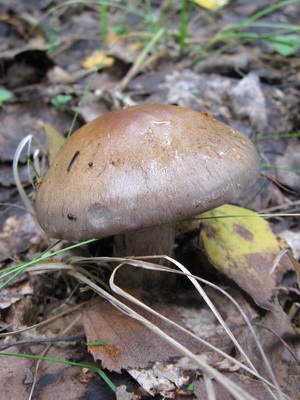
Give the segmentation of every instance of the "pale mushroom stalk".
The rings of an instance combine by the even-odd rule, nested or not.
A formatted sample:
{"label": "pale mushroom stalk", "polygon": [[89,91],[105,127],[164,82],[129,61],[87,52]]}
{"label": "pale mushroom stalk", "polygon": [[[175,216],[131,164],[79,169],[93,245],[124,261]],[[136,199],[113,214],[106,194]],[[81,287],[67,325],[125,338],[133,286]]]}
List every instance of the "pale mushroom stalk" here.
{"label": "pale mushroom stalk", "polygon": [[[118,255],[136,255],[171,254],[174,235],[172,224],[199,214],[237,198],[256,181],[260,173],[260,160],[255,147],[245,135],[204,113],[177,106],[147,104],[124,108],[103,115],[82,127],[69,138],[59,152],[37,191],[36,202],[37,219],[48,235],[55,238],[77,241],[116,235],[116,251]],[[158,279],[166,280],[166,274],[162,273],[163,278],[153,278],[155,272],[151,272],[152,279],[148,281],[150,272],[146,272],[137,279],[141,284],[156,285]],[[131,268],[131,275],[123,279],[124,286],[134,286],[136,268]]]}

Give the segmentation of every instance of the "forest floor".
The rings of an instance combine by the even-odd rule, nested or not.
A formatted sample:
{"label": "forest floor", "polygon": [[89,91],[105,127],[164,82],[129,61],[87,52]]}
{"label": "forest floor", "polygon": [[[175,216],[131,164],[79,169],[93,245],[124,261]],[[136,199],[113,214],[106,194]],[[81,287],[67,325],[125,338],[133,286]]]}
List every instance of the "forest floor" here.
{"label": "forest floor", "polygon": [[[216,10],[207,9],[191,1],[70,1],[66,2],[2,0],[0,4],[0,166],[0,388],[0,399],[138,400],[170,398],[179,400],[232,399],[296,399],[300,389],[299,368],[300,350],[299,346],[300,210],[300,116],[299,111],[300,89],[300,1],[235,0]],[[185,276],[178,276],[175,286],[157,292],[141,288],[130,293],[150,307],[192,333],[188,333],[126,299],[124,303],[149,321],[145,324],[125,314],[113,303],[121,300],[121,294],[113,295],[116,300],[106,301],[113,292],[108,286],[113,246],[113,237],[77,245],[64,241],[57,242],[46,236],[35,220],[35,185],[45,173],[55,154],[68,135],[96,117],[114,109],[145,103],[178,105],[206,113],[246,134],[255,145],[262,161],[262,174],[255,184],[233,203],[196,219],[178,223],[174,245],[174,257],[193,274],[203,279],[198,292]],[[198,1],[208,7],[217,1]]]}

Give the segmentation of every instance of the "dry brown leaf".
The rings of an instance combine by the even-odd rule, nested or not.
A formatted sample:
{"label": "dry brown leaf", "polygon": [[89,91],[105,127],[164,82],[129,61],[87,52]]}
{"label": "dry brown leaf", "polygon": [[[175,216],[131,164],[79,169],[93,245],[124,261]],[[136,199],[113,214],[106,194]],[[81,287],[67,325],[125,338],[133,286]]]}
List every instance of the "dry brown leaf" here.
{"label": "dry brown leaf", "polygon": [[189,359],[182,357],[172,361],[172,363],[168,362],[156,362],[148,368],[140,369],[129,369],[128,372],[143,388],[148,393],[154,396],[158,394],[168,399],[178,399],[178,394],[187,394],[186,389],[191,380],[195,378],[199,371],[196,366],[192,365]]}
{"label": "dry brown leaf", "polygon": [[[36,377],[37,378],[32,398],[40,400],[66,399],[71,400],[77,400],[87,398],[101,400],[115,400],[115,394],[102,378],[95,372],[81,367],[49,361],[41,361],[39,366]],[[0,395],[0,399],[11,400],[28,399],[34,380],[38,361],[28,358],[23,358],[11,356],[6,356],[0,353],[0,386],[4,395]],[[49,338],[54,337],[65,328],[72,326],[72,330],[68,334],[75,335],[82,333],[82,325],[80,317],[81,311],[78,310],[55,320],[43,327],[20,333],[17,337],[13,335],[5,341],[13,342],[19,340],[29,340],[35,338]],[[87,351],[85,342],[82,340],[53,343],[46,355],[50,358],[71,361],[96,367],[100,367],[95,363],[91,362],[90,357]],[[47,347],[48,343],[34,344],[30,343],[12,347],[5,351],[9,353],[19,353],[39,356],[43,356],[43,350]],[[50,307],[48,316],[52,315],[52,308]],[[122,382],[122,378],[118,381]]]}
{"label": "dry brown leaf", "polygon": [[107,302],[99,299],[92,302],[85,310],[83,316],[83,321],[84,327],[87,337],[87,342],[99,340],[109,343],[105,346],[89,346],[89,350],[92,354],[95,360],[100,359],[104,368],[118,372],[129,367],[138,367],[142,368],[148,366],[151,361],[162,361],[167,360],[171,357],[179,355],[178,352],[140,323],[126,315]]}
{"label": "dry brown leaf", "polygon": [[60,84],[58,83],[67,84],[74,83],[75,79],[71,74],[62,68],[58,66],[54,66],[54,67],[50,69],[47,73],[47,77],[51,83]]}
{"label": "dry brown leaf", "polygon": [[28,295],[33,293],[33,289],[29,282],[26,280],[23,282],[21,282],[17,285],[15,285],[9,288],[5,287],[0,290],[0,308],[1,310],[5,309],[18,302],[21,300],[24,300],[24,295]]}
{"label": "dry brown leaf", "polygon": [[[255,327],[256,333],[261,345],[264,350],[277,379],[283,391],[289,394],[292,400],[298,398],[299,382],[299,376],[300,368],[293,356],[281,342],[279,337],[286,341],[295,356],[298,352],[293,346],[293,342],[297,339],[295,330],[291,323],[289,318],[282,308],[279,303],[274,301],[272,311],[269,311]],[[239,336],[239,342],[247,353],[260,374],[265,377],[268,376],[267,370],[262,360],[256,345],[247,331],[243,331]]]}
{"label": "dry brown leaf", "polygon": [[6,393],[5,394],[5,399],[8,400],[24,399],[28,398],[28,383],[32,383],[33,376],[32,369],[32,360],[25,359],[21,359],[18,357],[1,356],[0,358],[0,383],[2,394]]}
{"label": "dry brown leaf", "polygon": [[[234,373],[224,373],[224,375],[228,377],[240,387],[246,391],[251,394],[258,400],[274,400],[274,397],[269,393],[264,385],[256,379],[248,378],[250,377],[245,375]],[[233,400],[233,398],[217,381],[212,381],[213,386],[217,400]],[[203,379],[198,380],[200,381],[195,382],[195,387],[194,392],[198,400],[208,400],[209,398],[207,395]]]}
{"label": "dry brown leaf", "polygon": [[[101,359],[104,367],[112,370],[119,371],[123,368],[129,370],[151,367],[152,362],[167,361],[172,357],[181,355],[139,322],[127,316],[105,301],[96,299],[86,307],[83,316],[83,322],[88,342],[98,340],[107,342],[108,346],[89,346],[90,351],[95,359]],[[176,300],[172,299],[172,294],[168,298],[152,299],[153,308],[159,312],[203,338],[209,338],[210,343],[214,344],[224,351],[230,352],[233,346],[231,340],[217,322],[215,316],[199,298],[188,292],[176,294]],[[171,328],[156,318],[143,314],[163,330],[196,354],[201,354],[205,352],[205,356],[209,363],[217,363],[225,358],[175,328]],[[217,292],[208,289],[209,296],[223,315],[230,328],[239,331],[244,322],[236,309],[229,300]],[[239,302],[252,319],[257,314],[247,304],[239,293],[234,292],[238,297]]]}
{"label": "dry brown leaf", "polygon": [[296,260],[296,259],[289,251],[288,255],[289,259],[291,262],[295,270],[297,277],[298,286],[300,287],[300,264],[298,260]]}
{"label": "dry brown leaf", "polygon": [[[298,138],[289,139],[288,144],[285,150],[284,154],[276,157],[275,164],[280,168],[276,171],[278,179],[282,184],[299,191],[300,187],[300,176],[297,172],[292,170],[300,170],[300,146]],[[292,169],[289,171],[285,169]]]}
{"label": "dry brown leaf", "polygon": [[17,209],[12,212],[8,211],[8,217],[3,222],[0,218],[0,228],[2,228],[0,232],[0,261],[6,259],[10,256],[13,257],[31,248],[35,243],[39,243],[40,238],[39,238],[36,226],[31,216],[31,215],[20,209]]}

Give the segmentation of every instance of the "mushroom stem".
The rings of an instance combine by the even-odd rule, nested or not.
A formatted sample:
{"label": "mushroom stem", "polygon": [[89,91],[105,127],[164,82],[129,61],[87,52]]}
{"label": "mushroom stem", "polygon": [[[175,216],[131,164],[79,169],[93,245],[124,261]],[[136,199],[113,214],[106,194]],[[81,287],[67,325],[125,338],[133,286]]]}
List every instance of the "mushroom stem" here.
{"label": "mushroom stem", "polygon": [[[168,224],[166,225],[158,226],[132,232],[128,232],[124,234],[116,235],[114,239],[114,251],[115,255],[120,257],[133,256],[166,255],[172,256],[175,234],[175,224]],[[151,288],[174,285],[175,281],[175,274],[171,274],[166,272],[156,271],[139,268],[133,269],[132,267],[124,265],[120,269],[116,275],[116,283],[129,288],[134,289],[142,286],[144,288]],[[163,259],[159,260],[154,260],[155,263],[160,264],[167,264],[166,260]]]}

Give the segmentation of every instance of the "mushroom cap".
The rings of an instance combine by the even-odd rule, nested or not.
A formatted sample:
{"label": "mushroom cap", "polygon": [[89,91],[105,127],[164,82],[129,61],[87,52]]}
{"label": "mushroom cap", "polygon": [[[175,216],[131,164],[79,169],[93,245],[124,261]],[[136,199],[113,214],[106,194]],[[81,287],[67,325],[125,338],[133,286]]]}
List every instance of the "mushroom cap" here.
{"label": "mushroom cap", "polygon": [[176,106],[147,104],[129,107],[107,113],[88,123],[72,135],[63,145],[37,191],[36,200],[36,210],[39,223],[50,237],[77,241],[113,235],[177,221],[191,217],[230,201],[240,196],[260,175],[260,162],[258,154],[253,144],[246,136],[227,125],[214,119],[207,114]]}

